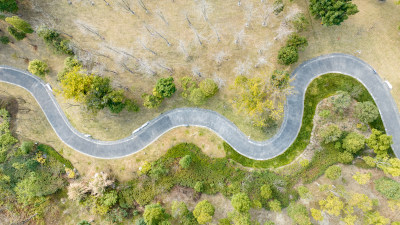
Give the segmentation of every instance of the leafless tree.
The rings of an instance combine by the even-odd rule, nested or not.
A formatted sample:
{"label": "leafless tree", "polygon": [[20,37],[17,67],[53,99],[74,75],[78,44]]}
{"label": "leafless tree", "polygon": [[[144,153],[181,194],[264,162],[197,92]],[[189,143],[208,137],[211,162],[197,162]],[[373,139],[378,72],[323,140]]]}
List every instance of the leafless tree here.
{"label": "leafless tree", "polygon": [[167,66],[164,61],[160,59],[156,61],[156,65],[165,70],[167,70],[171,75],[174,71],[173,68]]}
{"label": "leafless tree", "polygon": [[151,28],[149,27],[150,26],[145,23],[144,24],[144,25],[144,26],[147,31],[148,31],[151,36],[154,36],[155,35]]}
{"label": "leafless tree", "polygon": [[225,60],[227,56],[226,52],[225,51],[221,51],[219,52],[215,55],[215,59],[214,59],[217,64],[217,65],[221,65],[224,60],[225,62]]}
{"label": "leafless tree", "polygon": [[261,16],[263,17],[262,24],[263,27],[266,27],[268,24],[269,17],[272,12],[273,14],[273,7],[269,6],[267,6],[263,5],[262,10],[263,15]]}
{"label": "leafless tree", "polygon": [[139,5],[145,10],[146,14],[150,12],[149,11],[146,6],[143,2],[142,0],[138,0]]}
{"label": "leafless tree", "polygon": [[203,44],[201,40],[201,38],[197,30],[195,29],[190,20],[187,13],[186,12],[185,16],[189,26],[194,33],[200,45],[204,45]]}
{"label": "leafless tree", "polygon": [[261,67],[262,66],[267,65],[268,62],[267,61],[265,57],[259,57],[257,60],[257,62],[254,67],[257,68]]}
{"label": "leafless tree", "polygon": [[225,80],[219,77],[218,74],[214,73],[213,75],[213,79],[216,83],[217,84],[219,89],[221,89],[224,85],[225,87]]}
{"label": "leafless tree", "polygon": [[189,27],[192,27],[192,24],[188,16],[188,13],[186,13],[185,16],[188,23]]}
{"label": "leafless tree", "polygon": [[245,27],[249,27],[251,23],[252,18],[253,14],[252,16],[253,11],[253,7],[252,3],[251,3],[247,5],[246,10],[246,20]]}
{"label": "leafless tree", "polygon": [[146,39],[145,41],[142,37],[142,40],[139,40],[139,43],[143,48],[144,49],[148,51],[154,55],[157,55],[157,53],[153,50],[147,47],[146,44]]}
{"label": "leafless tree", "polygon": [[283,39],[293,32],[289,27],[287,23],[284,20],[280,25],[278,29],[276,31],[277,35],[274,38],[274,40],[279,40]]}
{"label": "leafless tree", "polygon": [[135,74],[134,71],[132,71],[124,62],[120,64],[124,69],[132,74]]}
{"label": "leafless tree", "polygon": [[157,8],[156,13],[164,22],[167,26],[169,25],[168,21],[167,21],[162,12],[159,8],[158,10]]}
{"label": "leafless tree", "polygon": [[240,6],[241,6],[242,2],[241,4],[241,0],[238,0],[238,1],[237,5]]}
{"label": "leafless tree", "polygon": [[205,21],[208,22],[208,16],[207,11],[210,7],[206,1],[207,0],[202,0],[201,7],[201,9],[202,15]]}
{"label": "leafless tree", "polygon": [[187,50],[186,49],[184,41],[180,40],[179,43],[178,47],[178,51],[179,51],[184,55],[186,59],[189,58],[189,54]]}
{"label": "leafless tree", "polygon": [[126,1],[128,0],[121,0],[121,4],[120,2],[121,7],[128,11],[129,12],[134,15],[136,15],[136,14],[132,9],[130,6],[130,4]]}
{"label": "leafless tree", "polygon": [[211,28],[214,32],[216,35],[218,43],[219,42],[221,41],[221,38],[218,31],[214,26],[210,25]]}
{"label": "leafless tree", "polygon": [[202,77],[202,73],[200,72],[200,68],[196,66],[195,66],[193,67],[192,68],[192,72],[193,76],[197,76],[201,78]]}
{"label": "leafless tree", "polygon": [[168,46],[171,46],[171,44],[166,37],[161,34],[155,30],[153,29],[154,32],[165,41]]}
{"label": "leafless tree", "polygon": [[141,72],[142,70],[142,72],[150,75],[153,76],[154,76],[158,73],[154,70],[153,70],[152,66],[146,59],[143,59],[139,60],[139,66],[140,64],[139,68]]}
{"label": "leafless tree", "polygon": [[238,62],[236,67],[234,68],[234,72],[238,75],[246,75],[248,74],[251,67],[250,63],[247,59],[245,62],[241,61]]}
{"label": "leafless tree", "polygon": [[93,28],[89,27],[89,26],[82,23],[78,22],[79,25],[87,31],[93,34],[102,40],[106,40],[105,39],[102,35],[100,35],[98,31],[97,31]]}
{"label": "leafless tree", "polygon": [[105,5],[110,6],[110,5],[106,0],[102,0],[107,4]]}
{"label": "leafless tree", "polygon": [[245,31],[243,30],[239,31],[235,36],[234,43],[239,46],[242,46],[244,42]]}
{"label": "leafless tree", "polygon": [[298,14],[302,12],[295,4],[294,6],[290,7],[288,11],[288,12],[285,17],[285,21],[288,22],[292,21]]}

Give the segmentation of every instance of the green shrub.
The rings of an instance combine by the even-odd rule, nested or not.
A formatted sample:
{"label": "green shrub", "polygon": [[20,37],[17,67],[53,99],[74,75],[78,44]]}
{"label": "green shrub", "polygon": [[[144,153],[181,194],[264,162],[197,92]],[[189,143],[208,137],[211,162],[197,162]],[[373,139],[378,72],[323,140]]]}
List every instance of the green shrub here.
{"label": "green shrub", "polygon": [[238,193],[234,195],[233,196],[231,202],[231,203],[235,210],[239,212],[244,213],[249,211],[251,202],[250,201],[249,197],[244,193]]}
{"label": "green shrub", "polygon": [[342,152],[338,153],[338,161],[341,163],[346,164],[350,164],[353,160],[354,159],[353,155],[349,152],[345,151],[346,152]]}
{"label": "green shrub", "polygon": [[193,212],[194,217],[196,218],[199,224],[204,224],[211,222],[213,214],[214,216],[215,209],[213,205],[207,200],[202,200],[204,201],[200,201],[196,206]]}
{"label": "green shrub", "polygon": [[343,113],[345,109],[346,109],[350,106],[351,102],[351,97],[348,93],[348,92],[343,91],[339,91],[338,90],[337,95],[331,97],[330,100],[333,106],[333,110],[337,112],[338,113]]}
{"label": "green shrub", "polygon": [[358,102],[355,108],[355,113],[357,117],[362,122],[366,123],[370,123],[377,119],[379,115],[379,111],[378,109],[373,102],[369,101],[365,102],[359,103]]}
{"label": "green shrub", "polygon": [[142,97],[143,101],[143,105],[147,108],[152,109],[152,108],[156,108],[161,104],[162,100],[162,98],[157,97],[153,95],[145,94],[143,94]]}
{"label": "green shrub", "polygon": [[167,78],[161,78],[158,80],[156,85],[154,89],[153,90],[153,95],[159,97],[159,98],[170,97],[175,93],[176,89],[173,77],[169,77]]}
{"label": "green shrub", "polygon": [[33,142],[29,141],[25,141],[21,144],[20,148],[23,154],[28,154],[33,150],[34,144]]}
{"label": "green shrub", "polygon": [[199,88],[194,88],[190,94],[189,99],[189,100],[196,105],[201,105],[205,103],[206,101],[206,97],[203,91]]}
{"label": "green shrub", "polygon": [[386,157],[388,154],[388,150],[393,142],[392,137],[385,134],[383,132],[376,129],[372,129],[372,133],[368,139],[366,141],[367,145],[374,150],[375,153],[380,157]]}
{"label": "green shrub", "polygon": [[42,77],[44,77],[49,71],[48,67],[46,63],[37,59],[36,59],[29,62],[28,71],[33,74]]}
{"label": "green shrub", "polygon": [[282,64],[283,65],[289,65],[294,63],[297,62],[299,57],[297,49],[295,47],[285,46],[280,49],[278,53],[278,63]]}
{"label": "green shrub", "polygon": [[400,199],[400,183],[397,182],[387,177],[382,177],[374,181],[375,185],[375,189],[388,199],[395,200],[396,200]]}
{"label": "green shrub", "polygon": [[0,38],[0,42],[3,44],[8,44],[10,42],[8,37],[6,36],[1,36]]}
{"label": "green shrub", "polygon": [[144,220],[146,223],[146,225],[158,225],[162,222],[166,220],[167,220],[168,216],[165,212],[165,209],[159,204],[151,204],[146,206],[143,214]]}
{"label": "green shrub", "polygon": [[185,76],[180,79],[182,90],[183,88],[183,92],[181,94],[183,98],[187,98],[189,97],[191,92],[197,87],[197,85],[195,81],[193,81],[193,78],[188,76]]}
{"label": "green shrub", "polygon": [[281,12],[283,11],[284,7],[284,5],[283,0],[275,0],[273,4],[274,13],[277,15]]}
{"label": "green shrub", "polygon": [[270,199],[272,195],[272,191],[270,185],[266,184],[265,184],[263,185],[262,185],[260,189],[261,193],[261,197],[266,200]]}
{"label": "green shrub", "polygon": [[125,107],[125,97],[123,93],[123,90],[113,90],[103,97],[103,99],[105,103],[111,112],[117,114],[121,112]]}
{"label": "green shrub", "polygon": [[22,40],[26,37],[26,34],[22,32],[20,32],[15,28],[11,26],[7,28],[10,35],[12,35],[17,41]]}
{"label": "green shrub", "polygon": [[126,105],[125,107],[127,111],[132,112],[137,112],[139,111],[139,107],[133,100],[129,99],[125,99],[125,105]]}
{"label": "green shrub", "polygon": [[216,94],[218,90],[218,85],[211,79],[207,78],[207,79],[201,81],[199,85],[200,90],[204,93],[205,97],[210,97]]}
{"label": "green shrub", "polygon": [[180,164],[182,168],[186,169],[187,167],[188,169],[192,161],[191,155],[187,155],[183,157],[179,162],[179,164]]}
{"label": "green shrub", "polygon": [[270,210],[274,212],[281,212],[281,203],[279,202],[280,201],[275,199],[270,201],[269,200],[268,205]]}
{"label": "green shrub", "polygon": [[25,21],[17,16],[11,16],[13,17],[8,17],[4,20],[8,23],[14,27],[20,32],[25,33],[33,33],[33,29],[32,29],[30,24]]}
{"label": "green shrub", "polygon": [[18,6],[16,0],[1,0],[0,3],[0,12],[4,12],[5,10],[5,12],[16,13],[18,10]]}
{"label": "green shrub", "polygon": [[302,13],[298,13],[291,22],[296,30],[298,31],[296,32],[301,32],[307,30],[308,27],[310,23],[309,22],[306,18],[306,16]]}
{"label": "green shrub", "polygon": [[203,191],[204,189],[204,187],[203,182],[198,181],[198,183],[197,181],[194,187],[194,190],[199,193]]}
{"label": "green shrub", "polygon": [[63,53],[69,55],[73,55],[74,53],[70,45],[70,41],[63,38],[62,38],[60,34],[56,31],[48,28],[44,26],[42,26],[38,28],[37,33],[39,37],[43,38],[44,42],[49,46],[53,47],[56,52],[59,53]]}
{"label": "green shrub", "polygon": [[320,136],[322,137],[323,141],[325,144],[337,141],[341,138],[342,134],[342,132],[338,126],[334,124],[332,124],[326,127],[320,132]]}
{"label": "green shrub", "polygon": [[365,147],[365,137],[361,134],[355,132],[351,132],[343,139],[343,143],[342,147],[349,152],[354,154],[356,153]]}
{"label": "green shrub", "polygon": [[77,225],[92,225],[88,222],[89,221],[84,220],[80,221]]}
{"label": "green shrub", "polygon": [[289,73],[285,71],[275,70],[271,76],[271,84],[279,89],[284,89],[288,87],[289,83],[290,77]]}
{"label": "green shrub", "polygon": [[341,175],[341,167],[336,165],[332,166],[328,167],[328,168],[325,172],[326,177],[329,179],[334,180],[338,179]]}
{"label": "green shrub", "polygon": [[289,35],[289,37],[286,43],[286,46],[291,47],[293,47],[297,49],[304,49],[307,45],[308,47],[308,42],[306,38],[301,36],[296,33]]}
{"label": "green shrub", "polygon": [[299,203],[296,203],[292,202],[287,209],[288,216],[297,224],[300,225],[311,225],[311,222],[309,217],[308,214],[307,208],[303,205]]}
{"label": "green shrub", "polygon": [[319,114],[319,116],[323,118],[323,119],[327,119],[331,117],[331,111],[329,110],[322,110]]}
{"label": "green shrub", "polygon": [[306,199],[310,197],[311,196],[310,192],[308,188],[302,185],[303,186],[299,186],[298,188],[298,192],[301,198]]}

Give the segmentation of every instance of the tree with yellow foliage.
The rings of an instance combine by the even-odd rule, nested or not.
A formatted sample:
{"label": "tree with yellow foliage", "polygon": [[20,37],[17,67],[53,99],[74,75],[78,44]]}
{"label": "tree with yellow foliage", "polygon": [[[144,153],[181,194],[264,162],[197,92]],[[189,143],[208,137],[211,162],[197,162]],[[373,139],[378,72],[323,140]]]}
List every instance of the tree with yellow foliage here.
{"label": "tree with yellow foliage", "polygon": [[73,98],[78,101],[83,101],[86,94],[91,90],[91,86],[93,82],[94,76],[92,75],[88,75],[85,73],[81,71],[81,67],[79,66],[75,66],[70,72],[66,73],[61,81],[61,85],[64,92],[64,96],[67,98]]}
{"label": "tree with yellow foliage", "polygon": [[328,198],[319,201],[319,204],[322,210],[326,211],[327,213],[332,215],[339,216],[341,212],[341,211],[344,207],[344,203],[342,202],[340,198],[331,193],[326,197]]}

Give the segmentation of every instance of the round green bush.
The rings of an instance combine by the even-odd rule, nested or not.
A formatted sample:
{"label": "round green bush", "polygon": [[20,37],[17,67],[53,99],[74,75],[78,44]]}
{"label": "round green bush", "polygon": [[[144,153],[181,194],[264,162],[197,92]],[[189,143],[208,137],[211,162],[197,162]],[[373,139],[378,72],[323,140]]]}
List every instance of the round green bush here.
{"label": "round green bush", "polygon": [[192,161],[192,157],[189,155],[187,155],[183,157],[179,162],[179,164],[180,164],[182,168],[186,169],[187,167],[188,169]]}
{"label": "round green bush", "polygon": [[239,193],[234,195],[233,196],[231,202],[235,210],[242,213],[247,212],[249,211],[251,202],[250,201],[249,197],[244,193]]}
{"label": "round green bush", "polygon": [[47,74],[48,70],[48,67],[46,63],[37,59],[36,59],[29,62],[28,71],[33,74],[38,76],[43,77]]}
{"label": "round green bush", "polygon": [[298,53],[297,48],[296,48],[292,46],[286,46],[282,48],[281,48],[278,53],[278,63],[282,64],[283,65],[289,65],[294,63],[298,61],[299,56]]}
{"label": "round green bush", "polygon": [[368,102],[358,102],[355,108],[355,113],[357,117],[362,122],[366,123],[370,123],[377,119],[379,115],[379,111],[375,104],[370,101],[366,101]]}
{"label": "round green bush", "polygon": [[206,99],[206,97],[203,91],[200,88],[196,88],[192,90],[189,97],[189,100],[196,105],[201,105],[205,103]]}
{"label": "round green bush", "polygon": [[374,181],[375,185],[375,189],[388,199],[395,200],[396,200],[400,199],[400,183],[393,180],[387,177],[383,177]]}
{"label": "round green bush", "polygon": [[328,168],[325,172],[325,176],[329,179],[334,180],[338,179],[341,175],[341,167],[340,167],[336,165],[332,166],[328,167]]}
{"label": "round green bush", "polygon": [[216,83],[211,79],[208,78],[200,82],[199,87],[206,97],[210,97],[216,94],[218,90],[218,87]]}
{"label": "round green bush", "polygon": [[342,147],[349,152],[354,154],[356,153],[365,147],[365,137],[361,134],[355,132],[351,132],[343,139],[343,143]]}

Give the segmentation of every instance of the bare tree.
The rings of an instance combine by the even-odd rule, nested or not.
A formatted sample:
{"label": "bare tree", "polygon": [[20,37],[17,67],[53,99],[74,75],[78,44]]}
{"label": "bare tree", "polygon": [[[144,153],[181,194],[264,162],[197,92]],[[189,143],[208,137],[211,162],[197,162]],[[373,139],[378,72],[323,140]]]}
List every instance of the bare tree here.
{"label": "bare tree", "polygon": [[87,31],[93,34],[98,37],[102,40],[106,40],[105,39],[102,35],[100,35],[98,31],[97,31],[93,28],[89,27],[89,26],[82,23],[78,22],[79,25]]}
{"label": "bare tree", "polygon": [[165,37],[161,34],[155,30],[153,29],[154,32],[165,41],[168,46],[171,46],[171,44],[166,37]]}
{"label": "bare tree", "polygon": [[156,13],[164,22],[167,26],[169,25],[168,21],[167,21],[162,12],[159,8],[158,10],[157,8]]}
{"label": "bare tree", "polygon": [[226,52],[222,51],[219,52],[215,55],[215,59],[214,59],[217,64],[217,65],[221,65],[224,60],[225,62],[225,60],[227,56]]}
{"label": "bare tree", "polygon": [[110,6],[110,5],[106,0],[102,0],[107,4],[105,5]]}
{"label": "bare tree", "polygon": [[298,14],[302,12],[295,4],[294,6],[290,7],[288,11],[288,12],[285,17],[285,21],[288,22],[292,21]]}
{"label": "bare tree", "polygon": [[201,7],[201,9],[202,15],[204,19],[208,24],[208,16],[207,11],[210,7],[208,3],[207,4],[206,0],[202,0]]}
{"label": "bare tree", "polygon": [[178,51],[180,51],[185,57],[187,59],[189,58],[189,54],[187,50],[186,49],[184,41],[180,40],[179,43],[178,47]]}
{"label": "bare tree", "polygon": [[147,47],[146,45],[146,41],[143,37],[142,40],[139,40],[140,45],[144,48],[143,49],[147,50],[148,51],[154,55],[157,55],[157,53],[153,50]]}
{"label": "bare tree", "polygon": [[146,6],[143,2],[142,0],[138,0],[139,5],[145,10],[146,14],[150,12],[149,11]]}
{"label": "bare tree", "polygon": [[171,75],[174,71],[173,68],[167,66],[163,60],[160,59],[156,61],[156,65],[165,70],[167,70]]}
{"label": "bare tree", "polygon": [[238,0],[238,1],[237,5],[240,6],[241,6],[242,2],[241,4],[241,0]]}
{"label": "bare tree", "polygon": [[217,84],[219,89],[221,89],[224,85],[225,87],[225,80],[219,77],[218,74],[214,73],[213,75],[213,79],[216,83]]}
{"label": "bare tree", "polygon": [[249,27],[251,23],[252,18],[253,14],[252,16],[253,8],[253,4],[251,3],[247,5],[246,10],[246,20],[245,27]]}
{"label": "bare tree", "polygon": [[148,31],[151,36],[154,36],[155,35],[151,28],[145,23],[144,22],[144,26],[147,31]]}
{"label": "bare tree", "polygon": [[156,70],[155,72],[149,62],[145,59],[141,59],[140,61],[139,59],[139,63],[140,67],[139,65],[140,71],[141,71],[152,76],[155,76],[157,74]]}
{"label": "bare tree", "polygon": [[186,12],[185,16],[189,26],[191,28],[195,35],[200,45],[204,45],[203,44],[201,40],[201,38],[198,32],[193,26],[189,18],[187,13]]}
{"label": "bare tree", "polygon": [[262,11],[263,15],[261,16],[263,17],[262,24],[263,27],[266,27],[268,23],[269,17],[271,14],[272,12],[273,14],[273,7],[270,6],[268,7],[264,5],[263,4]]}
{"label": "bare tree", "polygon": [[129,12],[134,15],[136,15],[136,14],[132,9],[130,6],[130,4],[126,1],[128,0],[121,0],[121,4],[120,4],[122,8],[123,8]]}
{"label": "bare tree", "polygon": [[195,66],[193,67],[192,68],[192,72],[193,76],[197,76],[201,78],[202,77],[202,73],[200,72],[200,68],[196,66]]}
{"label": "bare tree", "polygon": [[219,42],[221,41],[221,38],[218,31],[214,26],[210,25],[211,28],[214,32],[216,35],[218,43]]}
{"label": "bare tree", "polygon": [[285,21],[281,23],[279,27],[276,31],[277,35],[274,38],[274,40],[280,40],[285,38],[290,34],[293,32],[289,27],[287,23]]}
{"label": "bare tree", "polygon": [[234,68],[234,72],[238,75],[246,75],[248,74],[251,67],[249,62],[248,61],[248,60],[244,62],[242,61],[240,61],[236,64],[238,65]]}
{"label": "bare tree", "polygon": [[235,36],[234,43],[238,46],[242,46],[244,42],[245,31],[243,30],[239,31]]}
{"label": "bare tree", "polygon": [[268,62],[267,61],[265,57],[259,57],[257,60],[257,62],[254,67],[257,68],[261,67],[262,66],[267,65]]}

